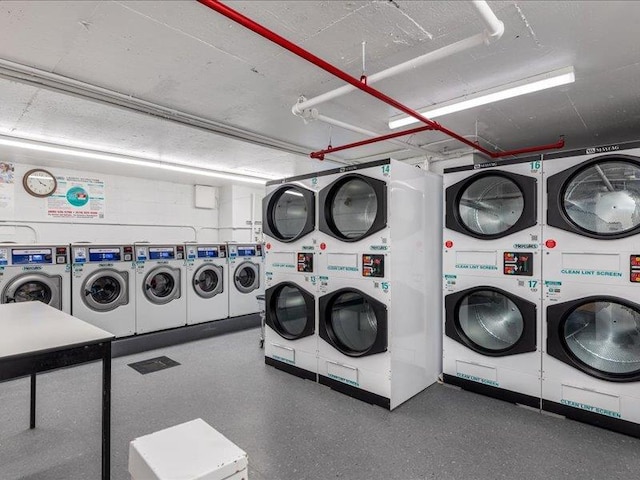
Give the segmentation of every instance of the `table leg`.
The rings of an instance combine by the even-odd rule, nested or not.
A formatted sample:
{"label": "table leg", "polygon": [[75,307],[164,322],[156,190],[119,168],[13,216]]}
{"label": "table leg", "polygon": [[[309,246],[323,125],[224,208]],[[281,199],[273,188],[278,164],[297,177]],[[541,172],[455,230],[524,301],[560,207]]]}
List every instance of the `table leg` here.
{"label": "table leg", "polygon": [[102,403],[102,480],[110,480],[110,458],[111,436],[110,424],[111,412],[111,342],[106,342],[103,348],[103,372]]}
{"label": "table leg", "polygon": [[36,373],[32,373],[31,376],[30,399],[30,429],[34,429],[36,425]]}

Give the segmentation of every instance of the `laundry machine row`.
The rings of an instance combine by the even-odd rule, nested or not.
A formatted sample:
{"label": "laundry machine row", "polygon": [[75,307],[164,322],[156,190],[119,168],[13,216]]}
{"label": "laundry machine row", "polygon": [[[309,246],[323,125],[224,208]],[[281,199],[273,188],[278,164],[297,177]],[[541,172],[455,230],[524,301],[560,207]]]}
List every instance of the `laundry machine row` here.
{"label": "laundry machine row", "polygon": [[[227,318],[229,314],[229,298],[232,294],[229,283],[227,244],[136,244],[122,245],[80,243],[68,245],[19,245],[9,244],[0,246],[0,303],[41,301],[106,330],[119,337]],[[257,302],[252,298],[247,300],[249,313],[257,312]],[[259,284],[261,280],[258,274],[252,281]],[[253,245],[254,251],[260,251],[260,244]],[[244,279],[238,273],[240,285]]]}
{"label": "laundry machine row", "polygon": [[441,238],[439,210],[441,178],[395,160],[384,160],[270,183],[263,205],[263,223],[266,236],[266,307],[265,362],[278,368],[321,383],[351,396],[392,409],[435,382],[440,371],[440,303],[438,289],[440,273],[439,248]]}
{"label": "laundry machine row", "polygon": [[637,247],[640,230],[640,141],[574,150],[497,164],[489,163],[445,170],[444,183],[445,201],[443,251],[444,296],[443,380],[477,392],[528,405],[639,437],[640,429],[640,251]]}

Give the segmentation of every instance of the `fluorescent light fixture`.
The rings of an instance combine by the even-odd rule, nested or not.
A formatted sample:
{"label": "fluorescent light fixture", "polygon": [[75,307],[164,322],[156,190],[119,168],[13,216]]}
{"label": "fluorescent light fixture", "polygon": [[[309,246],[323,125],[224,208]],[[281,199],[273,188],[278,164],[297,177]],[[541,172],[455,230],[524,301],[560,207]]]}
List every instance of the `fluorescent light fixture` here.
{"label": "fluorescent light fixture", "polygon": [[[430,119],[502,100],[519,96],[575,82],[574,68],[570,66],[511,83],[481,92],[478,92],[479,96],[463,100],[458,99],[435,106],[422,108],[418,110],[420,114]],[[404,115],[391,117],[388,128],[394,129],[419,122],[416,118]]]}
{"label": "fluorescent light fixture", "polygon": [[98,160],[116,163],[159,169],[202,176],[256,184],[264,185],[268,179],[243,175],[210,170],[204,168],[184,166],[172,163],[168,163],[160,161],[141,159],[115,154],[102,152],[35,141],[19,138],[0,136],[0,145],[22,148],[30,150]]}

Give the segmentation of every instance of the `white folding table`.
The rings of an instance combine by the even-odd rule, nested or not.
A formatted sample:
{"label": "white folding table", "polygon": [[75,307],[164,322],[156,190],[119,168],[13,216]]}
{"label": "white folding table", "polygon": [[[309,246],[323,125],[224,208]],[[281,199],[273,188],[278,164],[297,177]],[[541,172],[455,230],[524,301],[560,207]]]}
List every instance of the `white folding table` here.
{"label": "white folding table", "polygon": [[110,480],[110,408],[111,386],[111,345],[114,335],[40,302],[34,301],[0,305],[0,382],[31,375],[30,428],[35,428],[36,400],[36,374],[56,369],[99,360],[103,361],[102,390],[102,480]]}

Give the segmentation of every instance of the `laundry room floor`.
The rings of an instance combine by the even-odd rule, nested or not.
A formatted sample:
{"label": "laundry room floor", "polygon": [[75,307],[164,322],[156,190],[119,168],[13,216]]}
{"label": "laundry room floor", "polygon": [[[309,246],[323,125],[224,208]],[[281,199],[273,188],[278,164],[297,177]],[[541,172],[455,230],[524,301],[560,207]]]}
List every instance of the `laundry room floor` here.
{"label": "laundry room floor", "polygon": [[[127,480],[128,445],[133,438],[200,417],[248,453],[250,480],[305,479],[439,479],[637,479],[640,468],[640,440],[565,419],[543,415],[534,411],[442,385],[434,385],[391,413],[264,365],[263,351],[258,348],[259,331],[254,329],[119,358],[113,359],[112,426],[112,479]],[[29,430],[29,379],[0,383],[0,479],[5,480],[91,480],[100,478],[100,411],[101,365],[97,363],[39,375],[37,429]],[[143,375],[127,365],[131,363],[165,355],[181,365]]]}

